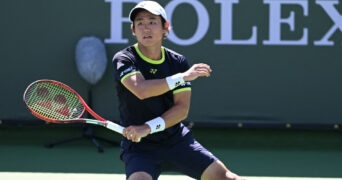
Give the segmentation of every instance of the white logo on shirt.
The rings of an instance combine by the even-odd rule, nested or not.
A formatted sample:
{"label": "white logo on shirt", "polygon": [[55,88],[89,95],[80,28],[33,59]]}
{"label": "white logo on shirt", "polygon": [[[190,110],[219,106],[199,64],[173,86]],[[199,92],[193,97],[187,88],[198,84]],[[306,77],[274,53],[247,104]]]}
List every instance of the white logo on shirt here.
{"label": "white logo on shirt", "polygon": [[119,68],[125,65],[120,61],[118,61],[117,64],[117,69],[121,69]]}

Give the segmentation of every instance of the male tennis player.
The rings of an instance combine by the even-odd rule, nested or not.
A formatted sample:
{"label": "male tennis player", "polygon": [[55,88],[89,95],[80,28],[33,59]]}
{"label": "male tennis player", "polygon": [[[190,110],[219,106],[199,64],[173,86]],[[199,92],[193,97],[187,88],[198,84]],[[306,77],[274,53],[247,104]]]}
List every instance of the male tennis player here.
{"label": "male tennis player", "polygon": [[162,46],[162,42],[168,34],[170,28],[164,8],[154,1],[141,1],[130,12],[129,17],[132,22],[131,27],[132,32],[138,42],[116,53],[113,59],[114,75],[117,82],[117,92],[119,100],[119,108],[121,119],[121,124],[126,127],[123,132],[124,137],[121,144],[122,149],[121,158],[125,164],[126,175],[128,180],[157,180],[161,172],[167,170],[180,172],[196,179],[207,180],[222,180],[243,179],[227,169],[225,165],[193,138],[191,132],[182,122],[187,116],[190,106],[191,86],[190,82],[199,77],[209,77],[212,70],[209,65],[203,63],[195,64],[190,67],[186,58],[182,55]]}

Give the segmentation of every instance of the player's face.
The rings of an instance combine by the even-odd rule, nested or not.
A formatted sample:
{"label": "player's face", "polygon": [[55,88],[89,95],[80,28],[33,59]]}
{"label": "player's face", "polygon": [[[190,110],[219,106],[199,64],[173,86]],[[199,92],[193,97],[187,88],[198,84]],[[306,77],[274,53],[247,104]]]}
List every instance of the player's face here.
{"label": "player's face", "polygon": [[167,32],[166,31],[163,27],[162,21],[160,16],[154,15],[147,11],[139,11],[134,20],[134,24],[132,28],[132,30],[136,37],[139,43],[145,46],[161,46],[161,45],[163,38],[163,34]]}

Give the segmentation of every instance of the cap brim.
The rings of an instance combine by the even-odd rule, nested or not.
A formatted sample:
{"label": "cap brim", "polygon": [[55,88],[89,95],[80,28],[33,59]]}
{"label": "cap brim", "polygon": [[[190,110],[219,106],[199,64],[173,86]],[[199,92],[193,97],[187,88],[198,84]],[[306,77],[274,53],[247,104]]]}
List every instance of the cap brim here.
{"label": "cap brim", "polygon": [[[155,15],[162,15],[160,13],[152,12],[149,10],[145,8],[139,7],[138,8],[134,8],[130,13],[129,15],[129,19],[133,22],[135,17],[139,11],[140,11],[144,10],[149,12]],[[164,19],[163,16],[162,18]]]}
{"label": "cap brim", "polygon": [[130,11],[129,18],[132,22],[133,22],[138,12],[142,10],[145,10],[155,15],[159,15],[160,16],[165,20],[167,21],[167,18],[166,13],[163,7],[158,4],[157,2],[153,1],[143,1],[139,3]]}

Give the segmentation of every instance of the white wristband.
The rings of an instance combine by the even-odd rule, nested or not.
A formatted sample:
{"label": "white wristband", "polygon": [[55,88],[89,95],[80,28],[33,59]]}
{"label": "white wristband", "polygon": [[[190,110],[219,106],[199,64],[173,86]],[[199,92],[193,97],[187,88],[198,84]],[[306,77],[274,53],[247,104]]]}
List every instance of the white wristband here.
{"label": "white wristband", "polygon": [[185,82],[182,75],[180,74],[176,74],[171,76],[166,77],[166,81],[168,85],[170,90],[172,90],[180,85],[184,84]]}
{"label": "white wristband", "polygon": [[151,131],[150,134],[151,134],[162,131],[165,129],[165,122],[163,118],[159,117],[158,117],[156,118],[155,118],[151,120],[146,122],[145,124],[146,124],[150,127]]}

